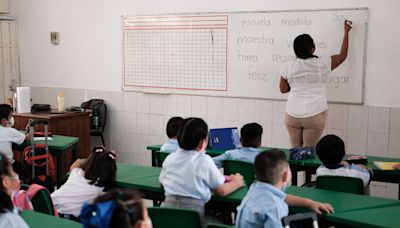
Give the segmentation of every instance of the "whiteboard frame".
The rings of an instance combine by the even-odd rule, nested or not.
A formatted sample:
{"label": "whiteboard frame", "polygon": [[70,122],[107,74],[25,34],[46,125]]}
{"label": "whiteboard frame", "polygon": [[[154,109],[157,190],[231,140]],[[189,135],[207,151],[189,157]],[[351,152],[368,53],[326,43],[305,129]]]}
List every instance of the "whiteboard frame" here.
{"label": "whiteboard frame", "polygon": [[[369,9],[368,7],[355,7],[351,8],[334,8],[312,9],[292,9],[282,10],[238,11],[230,11],[222,12],[224,11],[210,12],[200,12],[170,13],[148,14],[133,14],[135,15],[127,14],[121,15],[121,38],[122,60],[124,60],[124,55],[123,24],[123,17],[142,16],[150,16],[173,15],[192,15],[215,14],[232,14],[255,13],[269,13],[292,12],[309,12],[332,11],[338,10],[343,11],[366,10],[367,14],[367,19],[364,25],[365,27],[365,37],[364,43],[363,58],[362,81],[361,102],[348,102],[328,101],[328,103],[335,104],[348,104],[363,105],[365,102],[365,91],[366,79],[365,74],[366,76],[367,53],[366,55],[368,40]],[[255,96],[251,97],[241,96],[225,96],[210,94],[202,94],[197,91],[194,94],[192,90],[174,89],[166,89],[154,88],[138,87],[130,86],[129,89],[123,83],[125,78],[124,73],[124,61],[122,61],[122,66],[121,89],[124,92],[140,92],[146,94],[171,95],[186,95],[197,96],[220,97],[236,98],[245,99],[258,99],[263,100],[282,101],[286,101],[286,98],[268,98]]]}

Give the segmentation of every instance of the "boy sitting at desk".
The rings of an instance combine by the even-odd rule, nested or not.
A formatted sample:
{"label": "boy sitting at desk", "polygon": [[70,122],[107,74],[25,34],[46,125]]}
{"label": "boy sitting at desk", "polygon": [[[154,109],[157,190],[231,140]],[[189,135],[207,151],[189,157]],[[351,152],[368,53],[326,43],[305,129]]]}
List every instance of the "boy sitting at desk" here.
{"label": "boy sitting at desk", "polygon": [[33,137],[33,132],[28,133],[24,134],[12,127],[14,124],[14,119],[12,115],[12,109],[10,105],[6,104],[0,104],[0,153],[4,154],[12,165],[15,172],[21,173],[21,164],[13,159],[12,143],[15,143],[19,145],[23,143],[25,140],[28,141]]}
{"label": "boy sitting at desk", "polygon": [[215,157],[213,159],[218,168],[222,168],[224,160],[237,160],[246,162],[253,163],[255,158],[261,151],[259,148],[261,145],[261,139],[263,131],[262,126],[256,123],[248,123],[243,126],[240,131],[241,141],[243,147],[241,148],[227,151],[223,154]]}
{"label": "boy sitting at desk", "polygon": [[179,147],[177,139],[177,134],[179,127],[183,120],[183,118],[181,117],[173,117],[171,118],[170,118],[167,124],[166,131],[167,135],[169,139],[161,146],[160,151],[162,152],[166,152],[171,153],[176,151]]}
{"label": "boy sitting at desk", "polygon": [[364,188],[366,188],[371,180],[372,170],[363,165],[359,164],[350,164],[343,160],[345,153],[345,147],[344,143],[338,136],[334,135],[326,135],[317,143],[316,148],[316,153],[323,164],[316,171],[316,175],[319,176],[327,175],[342,176],[352,177],[361,179],[363,182]]}
{"label": "boy sitting at desk", "polygon": [[255,158],[254,168],[257,181],[251,185],[246,195],[237,209],[236,226],[238,228],[252,227],[253,228],[261,227],[268,228],[282,227],[281,219],[288,215],[288,205],[296,207],[307,207],[320,214],[322,210],[328,213],[332,213],[333,209],[330,204],[317,202],[313,200],[286,194],[285,192],[291,182],[291,171],[285,155],[282,151],[275,149],[261,153]]}

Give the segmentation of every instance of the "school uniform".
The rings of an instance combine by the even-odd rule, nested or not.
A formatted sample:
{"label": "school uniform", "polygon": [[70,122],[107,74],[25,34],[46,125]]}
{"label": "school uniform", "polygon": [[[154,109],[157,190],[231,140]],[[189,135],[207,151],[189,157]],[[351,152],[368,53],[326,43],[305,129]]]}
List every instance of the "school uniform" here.
{"label": "school uniform", "polygon": [[4,154],[10,162],[10,163],[14,163],[12,147],[12,143],[15,143],[19,145],[23,143],[25,139],[25,135],[14,128],[10,127],[6,127],[0,126],[0,153]]}
{"label": "school uniform", "polygon": [[364,188],[367,187],[371,179],[371,174],[368,169],[364,169],[359,166],[354,164],[348,165],[342,165],[337,165],[329,166],[321,165],[321,166],[317,168],[316,173],[317,176],[327,176],[325,175],[334,176],[342,176],[358,178],[362,180]]}
{"label": "school uniform", "polygon": [[161,146],[160,151],[163,152],[171,153],[176,151],[179,147],[179,145],[177,139],[169,139]]}
{"label": "school uniform", "polygon": [[0,227],[15,228],[29,228],[29,227],[25,221],[19,216],[17,211],[15,210],[14,212],[10,211],[5,212],[0,214]]}
{"label": "school uniform", "polygon": [[54,191],[51,195],[55,208],[57,209],[59,213],[68,215],[72,215],[79,218],[80,212],[84,202],[92,203],[94,199],[102,193],[105,187],[99,187],[93,184],[93,185],[89,184],[89,180],[84,177],[85,173],[81,168],[75,168],[71,170],[68,179],[65,184],[61,186],[58,190]]}
{"label": "school uniform", "polygon": [[257,181],[251,185],[249,190],[246,195],[237,209],[236,226],[238,228],[259,228],[257,227],[271,228],[282,227],[281,219],[289,214],[288,206],[285,201],[286,195],[284,192],[272,185],[264,182]]}
{"label": "school uniform", "polygon": [[213,159],[218,168],[222,168],[223,166],[223,161],[228,160],[235,160],[247,162],[252,163],[254,163],[255,159],[255,158],[261,151],[261,149],[252,147],[242,147],[242,148],[226,151],[225,153],[215,157]]}
{"label": "school uniform", "polygon": [[211,157],[203,152],[199,152],[194,150],[184,150],[180,148],[175,152],[168,156],[164,162],[160,175],[159,180],[165,191],[165,201],[162,206],[171,207],[191,208],[199,211],[204,216],[204,204],[209,201],[211,197],[211,190],[217,188],[224,183],[224,178],[215,165]]}

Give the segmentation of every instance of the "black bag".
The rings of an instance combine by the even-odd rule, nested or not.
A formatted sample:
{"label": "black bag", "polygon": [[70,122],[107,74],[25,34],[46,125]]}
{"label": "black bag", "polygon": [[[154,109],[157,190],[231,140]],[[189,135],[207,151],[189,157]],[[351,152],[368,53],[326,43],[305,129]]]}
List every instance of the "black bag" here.
{"label": "black bag", "polygon": [[314,158],[315,156],[315,147],[298,147],[290,149],[290,159],[293,160],[301,160],[305,159]]}

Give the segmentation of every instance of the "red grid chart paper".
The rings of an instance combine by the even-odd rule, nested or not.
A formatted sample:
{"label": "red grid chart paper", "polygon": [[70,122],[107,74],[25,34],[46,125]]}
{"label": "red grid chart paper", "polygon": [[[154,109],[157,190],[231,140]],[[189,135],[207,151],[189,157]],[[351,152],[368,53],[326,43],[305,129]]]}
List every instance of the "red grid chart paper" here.
{"label": "red grid chart paper", "polygon": [[123,17],[124,72],[124,86],[129,87],[143,87],[200,90],[206,90],[227,91],[227,61],[228,15],[174,15],[172,16],[149,16]]}

